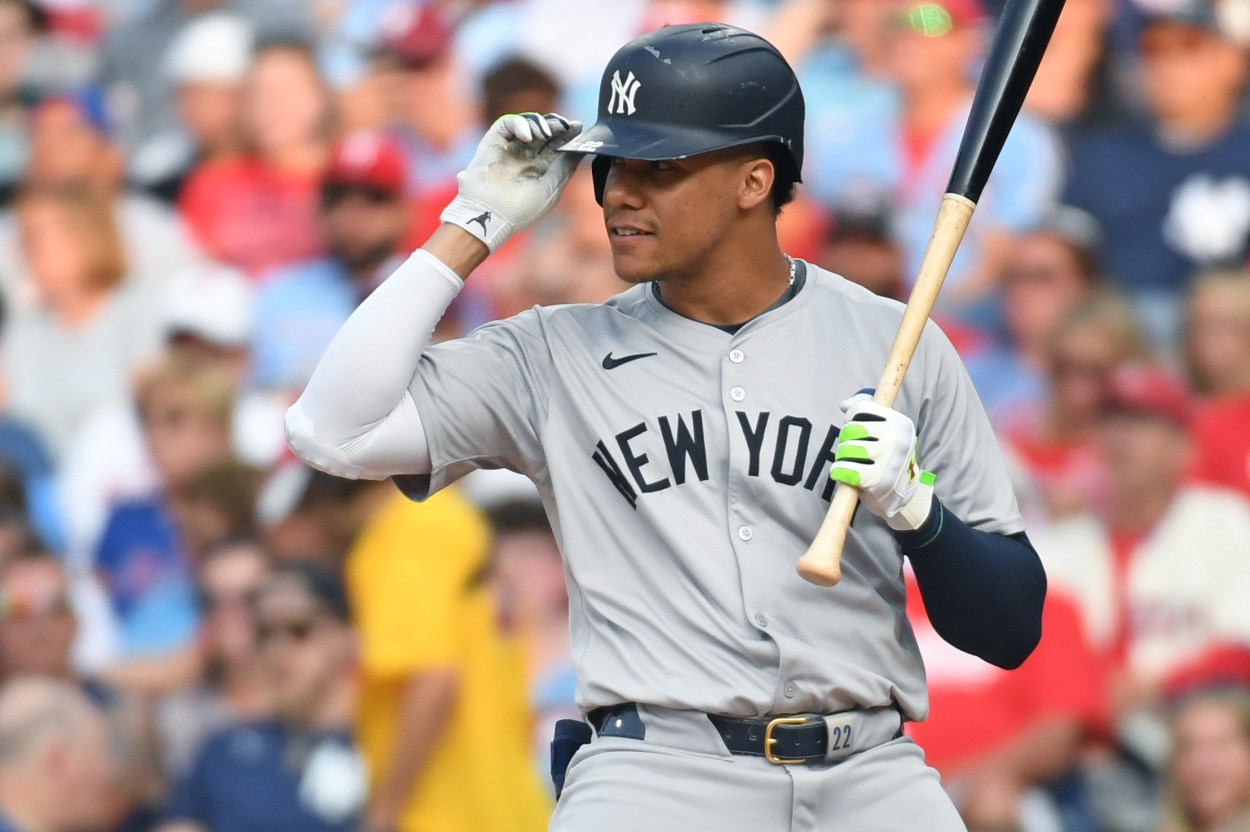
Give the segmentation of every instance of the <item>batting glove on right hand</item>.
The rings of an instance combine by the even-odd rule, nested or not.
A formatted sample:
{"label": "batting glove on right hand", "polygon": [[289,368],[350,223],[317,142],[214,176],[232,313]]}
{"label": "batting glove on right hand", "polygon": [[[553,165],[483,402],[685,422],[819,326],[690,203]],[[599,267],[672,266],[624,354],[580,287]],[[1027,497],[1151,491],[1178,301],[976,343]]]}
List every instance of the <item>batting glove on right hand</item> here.
{"label": "batting glove on right hand", "polygon": [[461,227],[483,242],[493,252],[511,235],[532,225],[548,212],[555,203],[581,157],[576,154],[558,153],[556,149],[581,132],[581,123],[555,114],[505,115],[496,121],[482,140],[468,166],[458,174],[459,194],[442,212],[441,220]]}
{"label": "batting glove on right hand", "polygon": [[916,430],[911,419],[898,411],[872,401],[872,390],[865,390],[844,401],[841,406],[848,420],[841,431],[830,478],[860,489],[860,498],[866,507],[896,531],[914,531],[923,525],[931,510],[934,476],[920,469],[916,456]]}

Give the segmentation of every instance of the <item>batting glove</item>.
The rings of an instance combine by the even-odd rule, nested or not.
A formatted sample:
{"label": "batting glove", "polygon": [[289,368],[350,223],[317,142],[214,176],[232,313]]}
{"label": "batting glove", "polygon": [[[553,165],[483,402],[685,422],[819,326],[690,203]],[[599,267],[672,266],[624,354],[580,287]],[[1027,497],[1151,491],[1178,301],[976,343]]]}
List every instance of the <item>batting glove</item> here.
{"label": "batting glove", "polygon": [[935,475],[921,470],[916,460],[916,430],[911,419],[898,411],[872,401],[872,390],[865,390],[842,402],[841,406],[848,419],[840,434],[835,461],[829,474],[832,479],[860,489],[860,498],[870,511],[898,531],[914,531],[922,526],[931,511]]}
{"label": "batting glove", "polygon": [[580,159],[579,155],[557,153],[556,149],[582,131],[581,123],[553,114],[526,114],[501,116],[491,127],[480,143],[469,165],[458,174],[459,194],[441,213],[441,220],[461,227],[483,242],[493,252],[511,235],[534,224],[552,208]]}

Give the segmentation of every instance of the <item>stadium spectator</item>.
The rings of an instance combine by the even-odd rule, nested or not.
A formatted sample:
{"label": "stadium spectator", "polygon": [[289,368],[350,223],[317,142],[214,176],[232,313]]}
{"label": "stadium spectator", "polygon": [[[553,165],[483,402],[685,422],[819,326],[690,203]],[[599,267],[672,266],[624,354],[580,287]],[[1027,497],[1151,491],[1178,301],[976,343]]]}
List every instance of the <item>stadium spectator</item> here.
{"label": "stadium spectator", "polygon": [[110,771],[108,729],[102,716],[82,693],[65,682],[34,678],[9,680],[0,690],[0,830],[7,832],[77,832],[84,829],[106,828],[113,819],[109,811]]}
{"label": "stadium spectator", "polygon": [[[98,403],[74,438],[58,472],[57,489],[67,528],[67,554],[74,564],[88,566],[110,510],[120,501],[147,496],[160,480],[144,442],[142,427],[132,391],[123,396]],[[192,366],[209,366],[224,374],[237,390],[247,369],[253,292],[245,277],[235,270],[207,264],[170,281],[164,308],[164,357]],[[286,398],[253,391],[236,392],[230,439],[236,457],[260,468],[270,466],[285,449],[280,417],[286,406]]]}
{"label": "stadium spectator", "polygon": [[170,47],[162,68],[174,88],[173,108],[178,118],[178,128],[154,137],[131,155],[128,168],[131,180],[154,196],[172,204],[176,203],[188,173],[194,166],[235,159],[244,152],[242,122],[243,84],[252,52],[252,32],[246,20],[236,15],[219,12],[204,15],[190,22],[177,36]]}
{"label": "stadium spectator", "polygon": [[1095,294],[1073,307],[1058,321],[1047,340],[1044,369],[1049,387],[1049,397],[1042,405],[1004,416],[1000,420],[1002,437],[1018,457],[1035,485],[1048,516],[1055,518],[1086,511],[1104,503],[1107,486],[1105,472],[1096,442],[1110,374],[1125,362],[1146,359],[1149,350],[1126,303],[1112,294]]}
{"label": "stadium spectator", "polygon": [[1163,832],[1239,832],[1250,827],[1250,694],[1243,688],[1212,688],[1194,693],[1178,703],[1170,721],[1173,748],[1169,765],[1168,819]]}
{"label": "stadium spectator", "polygon": [[558,81],[545,69],[533,61],[519,56],[514,56],[499,62],[484,75],[481,85],[481,127],[487,127],[500,117],[507,114],[528,112],[545,113],[556,111],[560,92]]}
{"label": "stadium spectator", "polygon": [[148,712],[142,700],[98,679],[80,676],[71,664],[71,650],[79,623],[65,570],[53,556],[34,550],[14,558],[0,573],[0,678],[7,680],[37,676],[76,686],[99,708],[109,723],[111,739],[111,784],[109,804],[113,817],[137,822],[147,815],[162,786]]}
{"label": "stadium spectator", "polygon": [[[947,0],[938,4],[890,0],[886,73],[897,86],[899,103],[875,117],[859,117],[858,121],[825,130],[817,113],[809,126],[817,156],[811,160],[810,192],[825,205],[837,205],[847,192],[871,189],[895,196],[899,238],[905,257],[904,277],[913,280],[931,233],[938,203],[945,190],[973,92],[973,65],[982,51],[986,14],[979,0]],[[951,269],[938,309],[948,316],[974,322],[993,321],[992,291],[1016,235],[1039,221],[1052,204],[1060,183],[1056,140],[1042,123],[1026,114],[1017,121],[978,209],[978,223],[970,230]],[[839,152],[830,152],[825,138],[833,133],[848,137]]]}
{"label": "stadium spectator", "polygon": [[159,337],[159,325],[154,319],[151,296],[138,285],[126,282],[126,263],[116,225],[104,206],[86,193],[49,188],[25,191],[18,205],[21,244],[39,297],[39,305],[24,313],[16,313],[5,328],[3,358],[9,389],[9,407],[14,415],[36,427],[55,458],[62,458],[72,437],[96,402],[122,394],[139,364],[155,352]]}
{"label": "stadium spectator", "polygon": [[160,702],[156,716],[164,765],[172,780],[182,780],[207,736],[232,724],[255,721],[270,714],[272,693],[271,685],[259,663],[255,634],[254,601],[269,572],[269,558],[257,542],[243,538],[217,544],[203,556],[197,573],[196,594],[201,623],[196,649],[202,675],[196,686],[173,694]]}
{"label": "stadium spectator", "polygon": [[1132,300],[1152,341],[1167,348],[1177,344],[1181,319],[1177,298],[1197,272],[1215,267],[1243,265],[1250,251],[1250,153],[1250,131],[1241,109],[1250,56],[1221,31],[1212,3],[1207,0],[1185,0],[1177,3],[1151,4],[1139,42],[1142,76],[1151,122],[1074,138],[1066,201],[1095,215],[1105,231],[1108,275]]}
{"label": "stadium spectator", "polygon": [[330,340],[360,301],[394,269],[400,260],[401,243],[408,230],[409,209],[404,194],[407,168],[401,147],[384,132],[353,133],[336,144],[320,186],[318,219],[327,252],[324,257],[277,270],[257,294],[252,341],[250,385],[263,389],[299,391]]}
{"label": "stadium spectator", "polygon": [[[120,150],[111,141],[104,105],[97,95],[87,92],[46,98],[33,111],[30,118],[29,157],[19,189],[73,189],[91,194],[109,212],[121,238],[128,280],[156,286],[200,257],[198,252],[175,213],[151,198],[123,187],[124,162]],[[0,292],[17,313],[24,312],[39,300],[31,273],[34,268],[22,250],[14,214],[8,210],[0,215],[0,259],[6,266],[0,273]]]}
{"label": "stadium spectator", "polygon": [[327,158],[331,118],[329,94],[320,77],[312,48],[297,41],[273,41],[258,44],[246,79],[244,112],[245,138],[252,153],[240,159],[210,162],[197,168],[188,177],[180,198],[180,212],[198,241],[212,258],[240,269],[259,282],[270,270],[314,257],[322,250],[316,222],[317,193]]}
{"label": "stadium spectator", "polygon": [[118,125],[123,145],[130,153],[140,149],[148,142],[178,129],[175,91],[164,71],[173,44],[188,25],[202,16],[223,12],[240,16],[264,39],[305,37],[314,34],[313,9],[309,4],[287,0],[163,0],[153,3],[127,3],[131,8],[125,13],[119,14],[108,28],[99,50],[99,80],[105,89]]}
{"label": "stadium spectator", "polygon": [[339,480],[294,463],[274,476],[260,502],[271,526],[301,525],[306,539],[320,540],[341,558],[360,644],[360,698],[356,734],[371,773],[372,783],[366,829],[417,832],[428,828],[504,832],[543,829],[550,809],[532,767],[522,658],[499,637],[493,600],[486,580],[489,537],[484,520],[454,489],[418,505],[404,499],[387,483]]}
{"label": "stadium spectator", "polygon": [[1099,233],[1093,219],[1077,209],[1063,207],[1054,211],[1022,235],[1007,256],[1002,277],[1002,340],[965,358],[969,372],[990,417],[1033,410],[1042,405],[1046,394],[1045,363],[1048,343],[1056,326],[1064,316],[1094,290],[1099,279],[1097,256]]}
{"label": "stadium spectator", "polygon": [[534,494],[528,497],[511,497],[490,505],[487,510],[493,537],[492,554],[493,576],[505,631],[521,643],[526,651],[530,700],[533,715],[533,751],[536,769],[546,771],[549,761],[551,740],[556,722],[561,719],[581,719],[575,700],[576,678],[572,665],[569,641],[568,596],[560,552],[542,504]]}
{"label": "stadium spectator", "polygon": [[21,177],[25,161],[28,125],[25,97],[30,92],[26,88],[30,81],[27,73],[39,39],[47,24],[46,12],[32,0],[3,0],[0,4],[0,103],[0,204],[8,204]]}
{"label": "stadium spectator", "polygon": [[468,163],[481,137],[476,105],[465,93],[452,46],[453,31],[445,10],[435,3],[415,4],[394,4],[380,23],[380,50],[375,58],[373,71],[380,75],[388,96],[387,108],[394,122],[392,126],[405,150],[408,159],[409,195],[416,201],[419,215],[438,214],[430,205],[443,205],[455,192],[455,174]]}
{"label": "stadium spectator", "polygon": [[1238,490],[1250,497],[1250,276],[1245,271],[1208,274],[1195,281],[1189,297],[1187,317],[1186,358],[1190,376],[1196,390],[1205,397],[1195,425],[1196,456],[1195,473],[1202,481]]}
{"label": "stadium spectator", "polygon": [[357,832],[366,798],[366,770],[350,736],[353,707],[352,668],[355,650],[346,597],[341,581],[333,573],[308,565],[279,567],[260,587],[253,602],[260,663],[273,695],[274,717],[232,726],[213,736],[204,746],[188,775],[174,791],[161,832]]}
{"label": "stadium spectator", "polygon": [[830,227],[818,258],[819,265],[861,285],[879,295],[900,300],[905,299],[902,252],[896,239],[893,211],[888,201],[873,193],[849,196],[832,209]]}
{"label": "stadium spectator", "polygon": [[1066,0],[1062,13],[1024,105],[1033,114],[1068,133],[1087,128],[1093,123],[1106,123],[1123,114],[1107,90],[1109,66],[1106,47],[1106,35],[1116,11],[1114,0]]}
{"label": "stadium spectator", "polygon": [[1077,598],[1093,642],[1112,675],[1112,702],[1120,719],[1158,704],[1162,686],[1199,654],[1217,645],[1250,643],[1250,621],[1244,599],[1250,587],[1250,564],[1243,556],[1244,542],[1250,534],[1250,503],[1236,493],[1186,483],[1185,475],[1191,460],[1192,401],[1184,385],[1168,373],[1147,365],[1128,365],[1111,376],[1099,442],[1110,473],[1110,497],[1102,511],[1068,519],[1038,533],[1037,546],[1052,580]]}
{"label": "stadium spectator", "polygon": [[1085,633],[1078,607],[1062,590],[1050,589],[1046,600],[1040,645],[1017,671],[1005,671],[959,652],[939,637],[930,623],[913,576],[908,573],[908,614],[924,659],[931,709],[926,721],[909,724],[908,733],[925,751],[926,762],[940,772],[944,784],[971,830],[1038,829],[1043,817],[1062,822],[1064,815],[1082,815],[1078,800],[1056,780],[1076,773],[1086,739],[1105,729],[1106,711],[1103,671]]}
{"label": "stadium spectator", "polygon": [[233,391],[229,379],[213,368],[192,366],[172,358],[152,370],[141,382],[136,397],[148,448],[159,476],[159,488],[148,496],[119,504],[109,516],[92,564],[107,588],[121,626],[120,658],[165,655],[185,649],[195,634],[196,620],[191,576],[193,566],[187,541],[181,533],[172,510],[179,491],[195,476],[229,455]]}

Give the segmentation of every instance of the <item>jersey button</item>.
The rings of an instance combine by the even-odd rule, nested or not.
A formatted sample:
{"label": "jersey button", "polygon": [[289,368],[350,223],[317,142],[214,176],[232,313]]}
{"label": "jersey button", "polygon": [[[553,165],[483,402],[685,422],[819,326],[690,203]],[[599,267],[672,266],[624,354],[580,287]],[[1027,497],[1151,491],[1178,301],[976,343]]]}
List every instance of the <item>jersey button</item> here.
{"label": "jersey button", "polygon": [[731,389],[730,394],[731,399],[736,402],[740,402],[744,400],[746,395],[745,390],[740,387],[735,387]]}
{"label": "jersey button", "polygon": [[793,698],[796,693],[796,686],[792,683],[787,683],[784,687],[784,695],[788,698]]}
{"label": "jersey button", "polygon": [[744,526],[739,528],[737,533],[739,538],[743,541],[750,541],[753,536],[753,531],[750,527]]}
{"label": "jersey button", "polygon": [[766,616],[762,613],[757,613],[755,616],[755,621],[759,627],[764,628],[768,627],[768,620]]}
{"label": "jersey button", "polygon": [[730,350],[729,357],[730,361],[736,364],[739,364],[743,362],[745,357],[744,353],[738,349]]}

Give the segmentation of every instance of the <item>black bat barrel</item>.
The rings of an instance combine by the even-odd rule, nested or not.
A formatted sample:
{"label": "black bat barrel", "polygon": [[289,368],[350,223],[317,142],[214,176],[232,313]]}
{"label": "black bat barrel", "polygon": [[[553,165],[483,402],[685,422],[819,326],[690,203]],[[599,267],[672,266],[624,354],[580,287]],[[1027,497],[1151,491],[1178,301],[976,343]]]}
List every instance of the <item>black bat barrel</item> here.
{"label": "black bat barrel", "polygon": [[1064,0],[1009,0],[984,65],[947,191],[977,203],[983,190],[1031,85],[1063,8]]}

